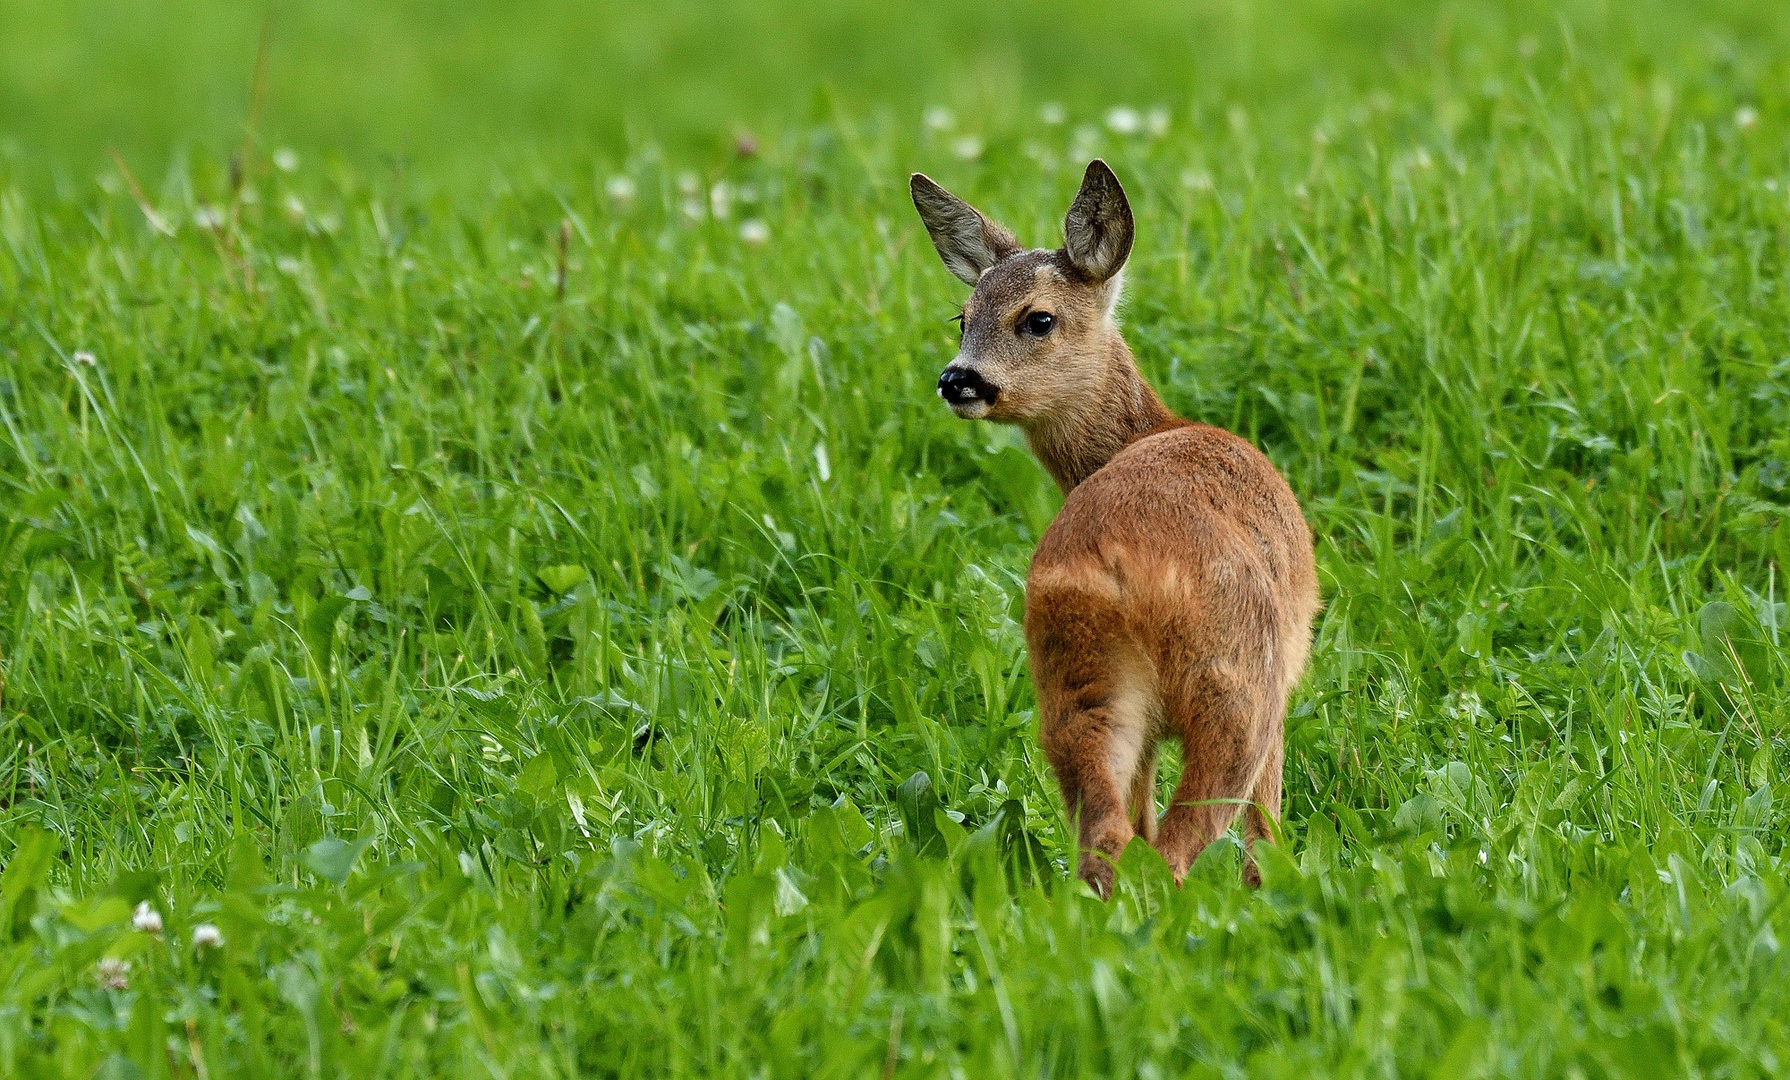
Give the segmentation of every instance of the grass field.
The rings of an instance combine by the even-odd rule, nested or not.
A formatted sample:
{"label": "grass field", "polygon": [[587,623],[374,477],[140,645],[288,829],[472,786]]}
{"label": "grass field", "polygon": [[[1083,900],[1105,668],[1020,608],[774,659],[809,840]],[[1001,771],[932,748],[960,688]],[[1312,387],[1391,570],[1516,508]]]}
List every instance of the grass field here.
{"label": "grass field", "polygon": [[[1093,14],[1064,5],[667,5],[281,4],[265,42],[254,6],[92,0],[0,8],[0,1069],[3,1076],[1751,1077],[1790,1070],[1790,881],[1784,861],[1790,709],[1790,14],[1779,4],[1212,3]],[[906,199],[906,173],[922,168],[1040,244],[1055,245],[1083,163],[1097,153],[1125,180],[1140,223],[1123,321],[1142,367],[1173,409],[1250,436],[1282,467],[1313,523],[1326,607],[1288,729],[1286,835],[1245,889],[1235,843],[1214,844],[1178,891],[1153,852],[1134,844],[1109,904],[1073,882],[1071,834],[1039,751],[1019,622],[1028,554],[1060,498],[1012,431],[954,420],[933,395],[963,289],[940,268]]]}

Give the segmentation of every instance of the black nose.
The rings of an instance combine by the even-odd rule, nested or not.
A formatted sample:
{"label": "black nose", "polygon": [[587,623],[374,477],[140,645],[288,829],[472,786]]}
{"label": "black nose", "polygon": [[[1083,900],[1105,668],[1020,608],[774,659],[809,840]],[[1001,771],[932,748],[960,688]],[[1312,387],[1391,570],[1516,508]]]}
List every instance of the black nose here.
{"label": "black nose", "polygon": [[938,382],[938,395],[948,403],[979,401],[992,403],[997,395],[996,388],[985,381],[980,374],[968,368],[952,365],[945,369]]}

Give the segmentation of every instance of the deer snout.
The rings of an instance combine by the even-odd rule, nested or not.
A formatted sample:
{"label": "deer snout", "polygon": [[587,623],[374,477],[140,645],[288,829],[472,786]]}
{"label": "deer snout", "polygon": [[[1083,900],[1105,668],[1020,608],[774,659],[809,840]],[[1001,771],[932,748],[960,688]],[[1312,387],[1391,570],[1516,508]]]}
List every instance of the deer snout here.
{"label": "deer snout", "polygon": [[938,382],[938,394],[958,415],[966,417],[978,417],[986,413],[998,398],[998,388],[988,382],[973,368],[954,361],[943,371]]}

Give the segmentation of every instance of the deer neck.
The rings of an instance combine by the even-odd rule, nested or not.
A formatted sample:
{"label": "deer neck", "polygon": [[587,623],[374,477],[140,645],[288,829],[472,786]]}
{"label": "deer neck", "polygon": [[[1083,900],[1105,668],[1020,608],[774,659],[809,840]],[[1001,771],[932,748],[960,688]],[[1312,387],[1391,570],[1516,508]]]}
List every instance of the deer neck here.
{"label": "deer neck", "polygon": [[1158,430],[1186,423],[1169,411],[1139,373],[1127,345],[1115,334],[1108,347],[1111,355],[1102,367],[1102,378],[1075,399],[1023,425],[1029,448],[1066,494],[1107,463],[1126,445]]}

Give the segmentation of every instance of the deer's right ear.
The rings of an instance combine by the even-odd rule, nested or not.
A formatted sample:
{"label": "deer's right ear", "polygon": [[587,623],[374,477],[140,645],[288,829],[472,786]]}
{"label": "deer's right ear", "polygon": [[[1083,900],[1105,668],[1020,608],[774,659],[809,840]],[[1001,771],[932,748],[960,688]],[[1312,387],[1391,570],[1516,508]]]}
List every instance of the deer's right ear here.
{"label": "deer's right ear", "polygon": [[916,173],[911,176],[910,188],[914,204],[946,268],[955,276],[973,287],[982,274],[1003,257],[1020,250],[1020,245],[1010,232],[988,220],[967,203],[953,195],[923,174]]}

